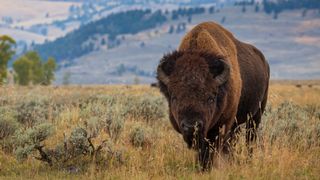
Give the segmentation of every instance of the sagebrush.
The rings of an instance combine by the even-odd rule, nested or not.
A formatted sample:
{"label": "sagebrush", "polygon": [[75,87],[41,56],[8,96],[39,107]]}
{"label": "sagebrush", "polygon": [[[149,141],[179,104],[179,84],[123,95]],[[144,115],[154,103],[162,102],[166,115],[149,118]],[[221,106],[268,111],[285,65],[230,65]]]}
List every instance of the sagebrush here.
{"label": "sagebrush", "polygon": [[195,152],[187,148],[182,138],[172,127],[168,119],[166,102],[157,89],[144,86],[66,87],[61,88],[43,87],[4,87],[0,88],[0,176],[12,178],[48,178],[52,179],[79,178],[101,179],[106,178],[128,179],[126,178],[141,179],[159,178],[170,179],[295,179],[318,179],[320,175],[320,110],[319,106],[320,90],[318,86],[298,88],[292,85],[280,85],[276,84],[271,86],[268,105],[259,129],[259,136],[252,157],[248,157],[244,134],[244,130],[240,131],[237,144],[230,158],[221,158],[219,167],[215,167],[209,172],[201,173],[195,158]]}

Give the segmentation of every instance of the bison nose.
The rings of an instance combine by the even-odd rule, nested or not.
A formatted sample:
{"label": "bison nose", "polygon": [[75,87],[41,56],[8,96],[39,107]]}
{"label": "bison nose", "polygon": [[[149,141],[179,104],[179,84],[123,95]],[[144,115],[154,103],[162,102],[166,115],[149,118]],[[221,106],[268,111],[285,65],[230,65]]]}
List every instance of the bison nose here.
{"label": "bison nose", "polygon": [[192,133],[193,131],[193,127],[194,126],[190,125],[184,121],[182,121],[181,124],[181,128],[184,134],[185,133]]}
{"label": "bison nose", "polygon": [[194,124],[190,124],[185,120],[184,119],[181,123],[181,128],[184,134],[185,133],[193,133],[196,129],[198,130],[202,129],[203,125],[204,124],[200,121],[196,121]]}

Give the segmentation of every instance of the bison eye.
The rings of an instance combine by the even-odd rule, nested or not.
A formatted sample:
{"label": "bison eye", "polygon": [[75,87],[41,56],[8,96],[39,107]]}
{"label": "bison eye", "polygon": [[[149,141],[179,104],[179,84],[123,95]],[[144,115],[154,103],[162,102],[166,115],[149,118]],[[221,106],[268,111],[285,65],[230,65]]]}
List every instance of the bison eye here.
{"label": "bison eye", "polygon": [[211,95],[208,99],[208,103],[210,104],[214,103],[214,97],[211,97]]}
{"label": "bison eye", "polygon": [[172,96],[171,101],[174,102],[178,99],[174,96]]}

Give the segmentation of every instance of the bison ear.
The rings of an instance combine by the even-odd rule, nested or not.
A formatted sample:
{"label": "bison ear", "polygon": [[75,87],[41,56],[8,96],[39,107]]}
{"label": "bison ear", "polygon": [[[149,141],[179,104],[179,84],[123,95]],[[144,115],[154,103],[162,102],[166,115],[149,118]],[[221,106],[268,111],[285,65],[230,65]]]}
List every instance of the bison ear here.
{"label": "bison ear", "polygon": [[161,82],[166,85],[169,83],[169,77],[170,75],[174,70],[175,63],[178,58],[182,56],[183,53],[179,51],[175,51],[171,53],[166,55],[161,59],[157,69],[157,79]]}
{"label": "bison ear", "polygon": [[160,62],[157,69],[157,77],[159,85],[160,90],[169,101],[170,97],[170,94],[169,94],[167,86],[169,82],[169,77],[170,75],[174,70],[175,63],[178,58],[182,56],[183,53],[178,51],[175,51],[170,54],[165,55],[160,61]]}
{"label": "bison ear", "polygon": [[216,58],[208,60],[207,61],[209,65],[210,72],[213,76],[218,85],[222,85],[223,84],[229,79],[230,73],[230,66],[228,62],[221,58]]}

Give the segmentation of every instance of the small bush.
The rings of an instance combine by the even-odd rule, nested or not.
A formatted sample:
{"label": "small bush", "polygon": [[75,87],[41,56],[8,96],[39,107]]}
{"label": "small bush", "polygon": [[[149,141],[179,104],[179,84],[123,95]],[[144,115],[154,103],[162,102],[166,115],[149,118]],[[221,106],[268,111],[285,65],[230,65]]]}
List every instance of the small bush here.
{"label": "small bush", "polygon": [[91,117],[104,118],[106,115],[107,108],[100,103],[89,103],[85,105],[81,108],[80,115],[80,117],[84,119],[87,119]]}
{"label": "small bush", "polygon": [[21,102],[17,105],[17,113],[18,111],[17,118],[18,122],[29,128],[34,126],[34,125],[42,123],[46,121],[48,117],[49,103],[47,99],[26,99],[25,101]]}
{"label": "small bush", "polygon": [[11,109],[12,108],[6,107],[0,107],[0,140],[2,140],[14,134],[14,133],[17,129],[19,125],[16,120],[16,112]]}
{"label": "small bush", "polygon": [[89,162],[87,157],[90,157],[94,155],[95,149],[95,148],[91,141],[91,138],[86,130],[80,127],[78,127],[72,130],[69,138],[66,138],[58,144],[52,149],[47,149],[46,152],[52,163],[52,165],[57,165],[62,167],[66,167],[66,166],[78,164],[78,163],[83,165]]}
{"label": "small bush", "polygon": [[84,154],[92,154],[93,150],[88,140],[89,137],[87,132],[85,129],[81,128],[78,128],[74,129],[70,136],[69,141],[71,146],[72,147],[68,149],[72,149],[72,156],[78,156]]}
{"label": "small bush", "polygon": [[88,131],[89,131],[90,135],[91,136],[95,137],[102,129],[106,131],[113,140],[117,140],[119,137],[123,129],[124,125],[124,116],[115,107],[111,106],[106,106],[103,101],[98,101],[94,103],[93,102],[89,103],[83,107],[80,113],[80,117],[85,120],[85,126]]}
{"label": "small bush", "polygon": [[133,146],[138,147],[142,147],[148,144],[150,144],[150,133],[149,129],[146,129],[140,126],[137,126],[133,128],[130,134],[130,141]]}
{"label": "small bush", "polygon": [[11,153],[14,149],[15,148],[13,136],[19,127],[19,123],[16,121],[16,117],[17,113],[14,110],[14,109],[9,106],[2,106],[4,107],[0,107],[0,145],[1,149],[7,153]]}
{"label": "small bush", "polygon": [[50,164],[51,164],[51,160],[50,159],[46,154],[43,149],[44,145],[44,141],[51,135],[53,134],[53,128],[51,124],[40,124],[40,125],[30,128],[26,130],[20,130],[16,135],[16,139],[18,147],[17,148],[16,153],[17,159],[21,161],[25,159],[30,155],[36,152],[39,152],[40,156],[41,157],[35,157],[38,159],[46,162]]}
{"label": "small bush", "polygon": [[122,116],[120,115],[115,115],[111,116],[111,115],[107,117],[104,123],[105,130],[114,141],[117,141],[119,138],[121,133],[122,133],[124,126],[124,120]]}
{"label": "small bush", "polygon": [[105,119],[107,115],[106,110],[107,109],[100,104],[97,104],[89,103],[82,108],[80,112],[80,118],[84,120],[85,124],[85,128],[89,131],[91,137],[92,136],[97,136],[97,135],[103,127],[102,121]]}
{"label": "small bush", "polygon": [[140,96],[138,97],[130,97],[126,99],[123,109],[124,110],[124,114],[134,118],[137,119],[142,119],[148,122],[150,122],[164,118],[166,114],[166,108],[164,98],[160,97]]}

